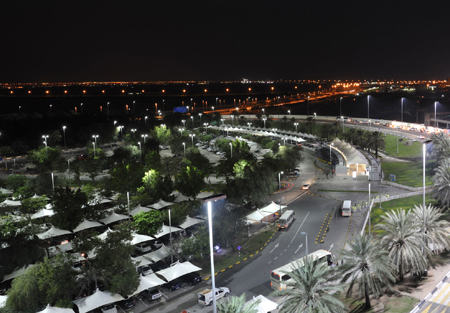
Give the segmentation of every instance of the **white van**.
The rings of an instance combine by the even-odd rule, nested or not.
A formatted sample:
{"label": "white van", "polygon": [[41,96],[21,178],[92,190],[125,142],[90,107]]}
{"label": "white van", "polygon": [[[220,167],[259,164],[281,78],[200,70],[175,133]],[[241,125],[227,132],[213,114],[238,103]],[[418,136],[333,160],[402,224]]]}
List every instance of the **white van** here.
{"label": "white van", "polygon": [[342,216],[351,216],[351,202],[350,200],[346,200],[343,202],[342,211]]}
{"label": "white van", "polygon": [[[214,303],[213,302],[212,290],[208,289],[201,290],[203,291],[198,292],[198,304],[201,306],[210,306]],[[222,297],[226,297],[230,294],[230,289],[226,287],[219,287],[215,289],[216,295],[216,301],[222,298]]]}
{"label": "white van", "polygon": [[278,225],[279,229],[287,229],[294,220],[295,218],[295,214],[293,210],[286,210],[283,214],[278,221]]}

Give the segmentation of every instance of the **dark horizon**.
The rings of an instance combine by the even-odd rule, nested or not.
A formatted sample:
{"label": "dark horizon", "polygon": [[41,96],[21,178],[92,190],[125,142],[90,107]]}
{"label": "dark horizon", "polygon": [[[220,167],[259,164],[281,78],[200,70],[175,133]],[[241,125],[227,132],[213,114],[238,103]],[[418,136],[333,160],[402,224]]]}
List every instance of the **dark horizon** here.
{"label": "dark horizon", "polygon": [[283,1],[279,2],[254,0],[218,2],[201,1],[189,2],[152,2],[142,1],[118,4],[105,1],[68,3],[53,1],[42,3],[24,0],[5,3],[0,23],[4,36],[0,53],[1,61],[0,82],[137,81],[238,81],[245,77],[251,80],[337,79],[346,80],[382,79],[409,80],[445,79],[450,76],[449,42],[446,38],[447,12],[439,2],[399,1],[384,1],[373,3],[324,1],[316,2]]}

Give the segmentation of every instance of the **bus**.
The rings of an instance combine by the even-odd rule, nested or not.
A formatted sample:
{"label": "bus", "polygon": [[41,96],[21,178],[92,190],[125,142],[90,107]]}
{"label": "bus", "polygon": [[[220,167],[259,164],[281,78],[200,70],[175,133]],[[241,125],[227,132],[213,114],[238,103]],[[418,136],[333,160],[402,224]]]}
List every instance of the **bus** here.
{"label": "bus", "polygon": [[284,229],[288,228],[295,218],[295,214],[293,210],[286,210],[283,214],[278,221],[278,228],[280,229]]}
{"label": "bus", "polygon": [[351,216],[351,202],[350,200],[346,200],[343,202],[342,211],[342,216]]}
{"label": "bus", "polygon": [[[287,289],[290,281],[293,281],[289,275],[297,266],[297,261],[303,267],[305,256],[299,259],[294,261],[275,269],[271,273],[271,282],[270,284],[272,289],[277,290]],[[315,258],[313,259],[319,262],[327,262],[328,266],[332,266],[332,257],[330,252],[326,250],[321,249],[309,254],[309,256]]]}

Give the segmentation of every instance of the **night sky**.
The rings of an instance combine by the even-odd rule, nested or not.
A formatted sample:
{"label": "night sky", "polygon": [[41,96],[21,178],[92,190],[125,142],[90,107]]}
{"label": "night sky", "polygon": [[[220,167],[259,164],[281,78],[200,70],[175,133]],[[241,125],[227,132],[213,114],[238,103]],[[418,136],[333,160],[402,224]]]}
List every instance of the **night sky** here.
{"label": "night sky", "polygon": [[1,42],[0,82],[120,81],[191,80],[239,80],[244,77],[253,80],[302,79],[445,79],[450,75],[450,21],[448,17],[448,1],[347,1],[261,0],[219,1],[171,1],[167,0],[125,1],[28,1],[4,1],[0,12]]}

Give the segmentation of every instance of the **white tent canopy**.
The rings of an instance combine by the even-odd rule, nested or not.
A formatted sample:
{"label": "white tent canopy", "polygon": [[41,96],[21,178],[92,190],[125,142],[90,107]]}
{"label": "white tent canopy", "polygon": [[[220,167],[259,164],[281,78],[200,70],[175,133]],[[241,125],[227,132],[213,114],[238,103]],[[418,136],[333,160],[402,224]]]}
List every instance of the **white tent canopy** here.
{"label": "white tent canopy", "polygon": [[166,258],[170,255],[166,247],[164,245],[157,250],[156,250],[143,255],[143,257],[144,257],[151,260],[156,263],[157,262]]}
{"label": "white tent canopy", "polygon": [[103,241],[104,241],[110,232],[113,232],[113,229],[112,231],[109,227],[106,231],[98,235],[97,238],[98,238]]}
{"label": "white tent canopy", "polygon": [[266,313],[273,312],[277,309],[278,305],[277,303],[272,301],[268,299],[262,295],[258,295],[257,297],[252,297],[254,298],[248,301],[247,301],[245,305],[248,305],[257,301],[260,300],[260,302],[257,306],[257,311],[254,313]]}
{"label": "white tent canopy", "polygon": [[84,313],[88,312],[105,305],[120,301],[125,299],[119,294],[112,294],[107,291],[101,291],[97,289],[95,293],[87,297],[72,301],[78,306],[79,313]]}
{"label": "white tent canopy", "polygon": [[152,260],[150,260],[147,258],[143,256],[138,256],[134,257],[131,257],[131,260],[135,262],[140,262],[138,266],[143,266],[154,263]]}
{"label": "white tent canopy", "polygon": [[254,212],[246,216],[247,221],[248,220],[255,221],[260,221],[266,217],[272,214],[264,212],[260,211],[262,210],[257,209]]}
{"label": "white tent canopy", "polygon": [[0,194],[6,194],[10,195],[14,193],[12,190],[4,189],[5,188],[0,188]]}
{"label": "white tent canopy", "polygon": [[100,223],[95,221],[83,220],[74,230],[74,232],[80,232],[80,231],[92,228],[94,228],[104,226]]}
{"label": "white tent canopy", "polygon": [[159,210],[166,207],[173,205],[175,203],[165,201],[161,199],[158,202],[150,205],[148,206],[154,209]]}
{"label": "white tent canopy", "polygon": [[53,210],[51,209],[46,209],[44,208],[42,209],[31,216],[31,219],[35,219],[47,216],[51,216],[55,214]]}
{"label": "white tent canopy", "polygon": [[112,214],[107,217],[100,220],[100,222],[104,223],[106,225],[119,221],[127,219],[131,218],[130,217],[125,215],[118,214],[114,212]]}
{"label": "white tent canopy", "polygon": [[[170,233],[170,227],[166,225],[163,224],[161,229],[155,234],[153,235],[155,238],[159,238]],[[172,233],[174,232],[181,231],[183,230],[177,227],[173,226],[171,228]]]}
{"label": "white tent canopy", "polygon": [[135,233],[133,233],[132,236],[133,238],[131,242],[131,245],[135,245],[140,243],[152,240],[154,240],[154,238],[146,235],[142,235]]}
{"label": "white tent canopy", "polygon": [[36,313],[73,313],[75,312],[71,309],[67,308],[51,307],[49,303],[46,308],[43,310]]}
{"label": "white tent canopy", "polygon": [[178,227],[185,229],[192,226],[202,222],[204,222],[205,221],[200,219],[194,218],[187,216],[186,220]]}
{"label": "white tent canopy", "polygon": [[29,265],[16,270],[13,272],[7,275],[5,275],[2,282],[13,279],[20,276],[24,275],[29,268],[35,265],[33,264],[31,264]]}
{"label": "white tent canopy", "polygon": [[5,206],[21,206],[21,201],[16,201],[5,199],[7,200],[5,200],[1,203],[0,204],[0,205]]}
{"label": "white tent canopy", "polygon": [[178,262],[174,265],[170,267],[157,272],[155,273],[158,275],[162,277],[168,282],[169,282],[173,280],[186,274],[198,271],[201,271],[202,269],[194,265],[187,261],[186,262],[180,263]]}
{"label": "white tent canopy", "polygon": [[280,206],[282,210],[288,206],[283,205],[279,205],[273,202],[272,201],[269,205],[258,210],[262,211],[260,212],[265,212],[273,214],[274,213],[280,212]]}
{"label": "white tent canopy", "polygon": [[140,276],[140,283],[137,289],[133,293],[132,295],[135,295],[147,289],[157,287],[162,285],[166,283],[166,282],[161,279],[154,274],[150,274],[152,275],[144,276]]}
{"label": "white tent canopy", "polygon": [[64,235],[71,234],[71,232],[66,230],[62,230],[53,226],[49,229],[49,230],[43,233],[39,234],[37,234],[37,237],[40,239],[44,239],[61,236]]}
{"label": "white tent canopy", "polygon": [[0,308],[4,307],[6,303],[7,299],[7,296],[4,296],[0,295]]}
{"label": "white tent canopy", "polygon": [[181,202],[193,200],[193,198],[188,197],[180,193],[176,196],[176,197],[174,201],[175,203],[179,203]]}
{"label": "white tent canopy", "polygon": [[143,212],[148,212],[152,210],[153,209],[151,209],[147,207],[143,207],[139,205],[137,207],[132,210],[131,210],[129,214],[133,216],[134,216],[142,211]]}

